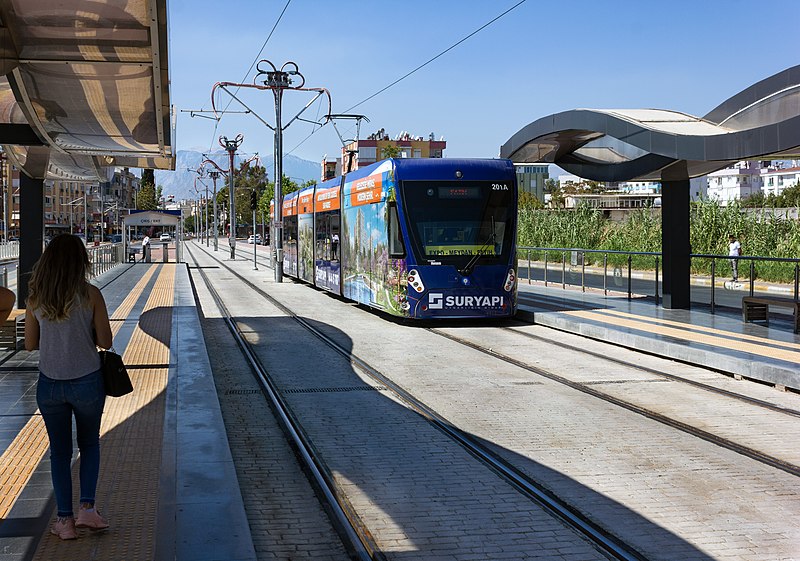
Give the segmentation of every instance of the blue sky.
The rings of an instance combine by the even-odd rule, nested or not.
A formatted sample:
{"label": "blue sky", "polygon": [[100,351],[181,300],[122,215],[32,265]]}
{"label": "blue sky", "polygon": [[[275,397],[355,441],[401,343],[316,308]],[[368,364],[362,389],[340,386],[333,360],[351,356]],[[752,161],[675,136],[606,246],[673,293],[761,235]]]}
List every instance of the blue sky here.
{"label": "blue sky", "polygon": [[[402,131],[426,137],[432,132],[448,141],[445,157],[496,157],[502,144],[521,127],[541,117],[573,108],[663,108],[701,115],[753,83],[800,62],[800,0],[559,1],[528,0],[502,18],[419,71],[351,112],[365,114],[372,122],[363,124],[362,137],[382,127],[392,136]],[[404,2],[337,0],[292,0],[261,56],[279,65],[290,60],[297,63],[309,87],[324,87],[331,91],[333,113],[341,113],[428,60],[516,4],[519,0],[408,0]],[[212,86],[221,81],[252,83],[254,71],[245,76],[285,5],[287,0],[169,0],[171,98],[177,113],[176,145],[179,150],[218,147],[217,136],[244,134],[243,153],[273,154],[272,132],[252,115],[225,115],[216,128],[210,119],[191,117],[185,110],[210,109]],[[330,124],[309,137],[311,124],[296,121],[284,133],[284,151],[312,161],[339,154],[341,143]],[[243,97],[263,119],[274,125],[274,100],[271,92],[243,90]],[[287,92],[283,106],[284,122],[311,99],[308,94]],[[326,110],[316,104],[304,115],[313,119]],[[220,97],[223,108],[230,98]]]}

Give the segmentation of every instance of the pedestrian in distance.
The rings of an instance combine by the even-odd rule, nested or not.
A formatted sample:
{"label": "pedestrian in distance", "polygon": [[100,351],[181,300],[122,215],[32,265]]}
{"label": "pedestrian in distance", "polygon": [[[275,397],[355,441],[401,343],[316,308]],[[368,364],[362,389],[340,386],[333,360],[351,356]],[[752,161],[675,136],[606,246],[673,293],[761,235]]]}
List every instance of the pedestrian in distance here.
{"label": "pedestrian in distance", "polygon": [[[729,234],[729,257],[738,257],[742,255],[742,251],[740,242],[736,238],[735,234]],[[733,280],[735,283],[738,279],[738,264],[739,260],[735,258],[730,260],[732,271]]]}
{"label": "pedestrian in distance", "polygon": [[150,243],[150,239],[148,235],[145,234],[144,238],[142,240],[142,256],[141,261],[145,261],[148,253]]}
{"label": "pedestrian in distance", "polygon": [[339,234],[335,233],[332,235],[331,242],[331,246],[332,260],[336,260],[337,258],[337,253],[340,239],[339,238]]}
{"label": "pedestrian in distance", "polygon": [[[111,348],[113,338],[105,302],[100,290],[88,282],[91,266],[85,246],[77,236],[65,234],[55,237],[47,247],[33,269],[29,284],[25,320],[25,348],[30,351],[39,349],[39,376],[37,388],[37,403],[49,437],[51,475],[57,507],[57,518],[49,531],[63,540],[77,539],[76,528],[105,529],[110,526],[95,507],[95,497],[100,465],[100,424],[105,401],[105,391],[97,347]],[[72,422],[74,417],[77,430],[77,442],[80,452],[80,507],[76,520],[73,510],[71,463],[73,448]]]}

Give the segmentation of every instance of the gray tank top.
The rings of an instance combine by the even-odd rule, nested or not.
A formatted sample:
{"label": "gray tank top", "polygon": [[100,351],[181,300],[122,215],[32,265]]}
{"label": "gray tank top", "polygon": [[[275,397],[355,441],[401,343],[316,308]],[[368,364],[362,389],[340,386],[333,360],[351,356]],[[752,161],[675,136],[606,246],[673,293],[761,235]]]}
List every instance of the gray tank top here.
{"label": "gray tank top", "polygon": [[39,323],[40,328],[39,351],[39,370],[49,378],[59,380],[69,380],[78,378],[94,372],[100,368],[100,361],[93,334],[93,309],[87,301],[84,305],[77,305],[72,309],[68,318],[60,322],[54,322],[43,318],[38,310],[34,312]]}

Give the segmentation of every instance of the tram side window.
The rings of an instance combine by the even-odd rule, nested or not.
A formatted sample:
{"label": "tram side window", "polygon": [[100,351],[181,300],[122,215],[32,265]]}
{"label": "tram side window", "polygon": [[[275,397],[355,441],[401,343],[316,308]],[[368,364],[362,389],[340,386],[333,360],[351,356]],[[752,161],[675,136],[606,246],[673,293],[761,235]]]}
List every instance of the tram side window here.
{"label": "tram side window", "polygon": [[330,216],[326,213],[318,213],[316,216],[316,255],[325,260],[329,260],[330,258],[329,252],[330,242]]}
{"label": "tram side window", "polygon": [[405,248],[403,243],[402,234],[400,230],[400,225],[398,212],[396,204],[389,204],[389,211],[388,239],[389,247],[389,256],[395,258],[401,258],[405,256]]}

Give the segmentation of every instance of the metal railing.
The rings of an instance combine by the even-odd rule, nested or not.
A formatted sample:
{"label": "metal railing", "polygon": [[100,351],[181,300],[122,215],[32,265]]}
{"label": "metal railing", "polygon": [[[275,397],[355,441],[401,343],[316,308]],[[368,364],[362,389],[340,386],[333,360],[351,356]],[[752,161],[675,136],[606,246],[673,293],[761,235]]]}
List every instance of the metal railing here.
{"label": "metal railing", "polygon": [[710,301],[711,311],[713,314],[716,306],[716,297],[715,297],[717,262],[718,260],[742,262],[746,260],[749,264],[748,280],[749,286],[749,295],[753,297],[755,288],[755,282],[758,276],[756,263],[781,263],[794,264],[793,277],[793,284],[792,296],[794,300],[798,300],[800,285],[800,259],[794,258],[780,258],[753,256],[723,256],[711,254],[692,254],[690,257],[700,259],[711,259],[711,290]]}
{"label": "metal railing", "polygon": [[4,260],[19,259],[19,241],[11,241],[6,243],[0,243],[0,260]]}
{"label": "metal railing", "polygon": [[92,277],[96,276],[105,272],[117,265],[125,262],[125,257],[123,254],[123,243],[114,243],[102,245],[87,247],[87,251],[89,255],[89,259],[92,264]]}
{"label": "metal railing", "polygon": [[[91,264],[91,276],[94,277],[107,271],[119,264],[125,262],[123,254],[123,248],[121,243],[114,243],[95,246],[90,246],[86,248]],[[0,262],[0,286],[9,288],[9,265],[19,259],[19,246],[18,242],[11,242],[15,246],[13,252],[4,252],[5,244],[0,244],[0,260],[5,260],[5,263]],[[16,278],[19,274],[19,268],[13,265],[12,270],[16,270]]]}
{"label": "metal railing", "polygon": [[[627,299],[632,299],[634,294],[653,297],[657,305],[661,297],[661,266],[662,254],[658,252],[637,252],[575,248],[533,247],[518,247],[518,257],[525,260],[527,264],[518,272],[527,271],[529,285],[534,280],[540,280],[547,286],[552,283],[561,284],[562,288],[568,286],[580,286],[582,293],[588,288],[602,289],[604,296],[611,292],[627,292]],[[755,281],[758,276],[758,263],[767,262],[793,265],[793,298],[798,301],[798,290],[800,286],[800,259],[751,256],[736,256],[705,254],[691,254],[689,259],[702,259],[711,260],[710,302],[704,302],[709,304],[713,314],[717,303],[716,293],[718,261],[722,259],[725,263],[724,270],[730,270],[730,260],[747,261],[749,265],[749,295],[753,295],[755,288]],[[590,286],[587,282],[586,255],[602,255],[602,286]],[[613,266],[611,278],[615,287],[609,288],[609,265]],[[535,279],[534,263],[537,269],[541,269],[541,278]],[[635,276],[640,281],[635,289],[633,281]],[[580,274],[576,273],[573,268],[580,266]],[[600,258],[593,260],[599,268]],[[552,253],[557,255],[556,260],[551,260]],[[693,275],[698,279],[705,275]],[[568,257],[570,262],[569,271],[567,267]],[[649,285],[651,290],[642,289]]]}

